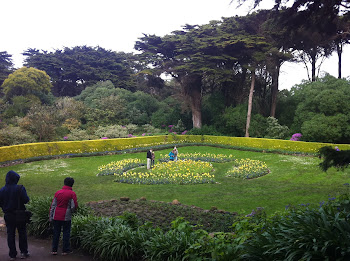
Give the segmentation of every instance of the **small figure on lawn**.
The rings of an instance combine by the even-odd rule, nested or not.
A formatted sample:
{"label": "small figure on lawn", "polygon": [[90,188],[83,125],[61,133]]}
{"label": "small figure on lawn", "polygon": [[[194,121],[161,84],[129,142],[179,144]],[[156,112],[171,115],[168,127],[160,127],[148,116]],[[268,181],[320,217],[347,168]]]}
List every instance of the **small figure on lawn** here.
{"label": "small figure on lawn", "polygon": [[174,150],[173,150],[169,153],[169,157],[170,161],[174,161],[175,155]]}
{"label": "small figure on lawn", "polygon": [[147,150],[147,169],[150,169],[151,167],[152,158],[152,154],[153,152],[151,148],[148,152]]}
{"label": "small figure on lawn", "polygon": [[174,160],[177,161],[178,159],[178,151],[176,147],[176,145],[173,150],[174,154]]}
{"label": "small figure on lawn", "polygon": [[155,158],[155,154],[153,150],[152,149],[151,162],[151,168],[155,167],[154,166]]}

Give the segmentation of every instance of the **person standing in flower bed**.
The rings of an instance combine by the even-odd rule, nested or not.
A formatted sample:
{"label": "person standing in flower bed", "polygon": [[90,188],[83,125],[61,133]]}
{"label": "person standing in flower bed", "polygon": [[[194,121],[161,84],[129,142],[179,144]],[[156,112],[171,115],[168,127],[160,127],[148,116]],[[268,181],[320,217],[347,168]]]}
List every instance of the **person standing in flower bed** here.
{"label": "person standing in flower bed", "polygon": [[151,164],[151,168],[155,167],[154,166],[155,160],[155,154],[153,150],[152,151]]}
{"label": "person standing in flower bed", "polygon": [[174,161],[175,155],[174,150],[172,150],[169,154],[169,159],[170,161]]}
{"label": "person standing in flower bed", "polygon": [[176,145],[173,150],[174,154],[174,160],[177,161],[178,159],[178,151],[176,147]]}
{"label": "person standing in flower bed", "polygon": [[49,222],[53,222],[53,228],[52,255],[57,255],[57,251],[61,232],[63,226],[63,244],[62,255],[66,255],[72,252],[70,246],[70,240],[71,222],[72,214],[78,207],[77,197],[75,192],[71,189],[74,183],[74,179],[70,177],[64,178],[64,185],[61,190],[59,190],[56,192],[50,208]]}
{"label": "person standing in flower bed", "polygon": [[151,148],[148,152],[147,150],[147,169],[150,169],[151,167],[152,158],[152,154],[153,152]]}

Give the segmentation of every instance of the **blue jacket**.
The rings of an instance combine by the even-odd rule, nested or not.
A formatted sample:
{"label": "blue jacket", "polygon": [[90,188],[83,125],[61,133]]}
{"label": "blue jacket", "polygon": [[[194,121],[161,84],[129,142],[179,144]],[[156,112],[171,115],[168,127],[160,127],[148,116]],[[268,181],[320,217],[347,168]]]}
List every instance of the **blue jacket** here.
{"label": "blue jacket", "polygon": [[[18,203],[17,192],[19,185],[17,185],[18,182],[20,178],[19,174],[18,174],[12,170],[7,173],[6,178],[6,182],[5,186],[0,189],[0,206],[5,214],[13,212],[17,207]],[[24,203],[25,204],[29,202],[29,198],[26,191],[24,185],[20,191],[20,209],[25,209]]]}
{"label": "blue jacket", "polygon": [[170,160],[174,160],[175,155],[174,154],[172,151],[169,153]]}

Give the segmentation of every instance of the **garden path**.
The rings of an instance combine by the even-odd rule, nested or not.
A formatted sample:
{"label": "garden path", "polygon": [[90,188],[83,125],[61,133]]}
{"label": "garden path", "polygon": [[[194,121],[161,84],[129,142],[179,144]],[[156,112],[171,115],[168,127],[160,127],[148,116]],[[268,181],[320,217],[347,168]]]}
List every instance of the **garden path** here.
{"label": "garden path", "polygon": [[[51,241],[46,239],[39,239],[32,237],[28,237],[28,246],[30,257],[26,259],[29,261],[52,261],[50,260],[57,261],[93,261],[94,259],[90,256],[86,255],[79,251],[75,250],[72,254],[65,256],[61,256],[60,253],[56,256],[52,256],[50,253],[51,247]],[[0,217],[0,260],[3,261],[9,260],[8,251],[6,232],[6,228],[2,217]],[[18,241],[17,242],[17,250],[19,253],[18,246]],[[21,260],[18,254],[17,260]],[[16,239],[19,240],[17,235]]]}

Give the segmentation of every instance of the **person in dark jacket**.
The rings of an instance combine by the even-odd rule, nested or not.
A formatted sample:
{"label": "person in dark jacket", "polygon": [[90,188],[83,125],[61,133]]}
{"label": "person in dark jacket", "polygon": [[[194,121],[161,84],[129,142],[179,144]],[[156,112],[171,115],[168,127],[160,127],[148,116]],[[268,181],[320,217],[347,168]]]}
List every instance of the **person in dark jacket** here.
{"label": "person in dark jacket", "polygon": [[72,252],[70,246],[70,240],[71,222],[72,214],[78,207],[77,197],[75,192],[71,189],[74,183],[74,179],[70,177],[64,178],[64,185],[61,190],[59,190],[55,193],[54,198],[51,205],[50,210],[49,218],[50,222],[53,222],[53,228],[52,255],[57,255],[57,252],[61,231],[63,227],[63,244],[62,255],[66,255]]}
{"label": "person in dark jacket", "polygon": [[152,154],[153,152],[151,148],[148,152],[147,150],[147,169],[150,169],[151,167],[152,158]]}
{"label": "person in dark jacket", "polygon": [[29,203],[29,198],[26,191],[25,187],[21,185],[17,185],[21,175],[12,170],[7,173],[6,178],[6,182],[5,186],[0,189],[0,206],[4,213],[4,219],[6,224],[7,232],[7,241],[8,243],[10,260],[15,260],[17,254],[15,236],[17,228],[19,239],[19,248],[21,252],[21,260],[29,257],[27,237],[26,223],[17,223],[15,220],[15,210],[18,209],[18,196],[19,198],[19,209],[26,209],[24,204]]}

